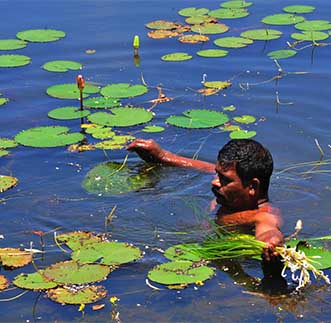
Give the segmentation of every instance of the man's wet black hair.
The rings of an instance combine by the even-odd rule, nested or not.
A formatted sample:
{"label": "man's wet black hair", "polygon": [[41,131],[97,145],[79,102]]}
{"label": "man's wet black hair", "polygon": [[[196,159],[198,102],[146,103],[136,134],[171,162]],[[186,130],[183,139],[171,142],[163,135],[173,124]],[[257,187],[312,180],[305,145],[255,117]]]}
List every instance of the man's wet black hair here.
{"label": "man's wet black hair", "polygon": [[260,184],[261,194],[267,196],[271,176],[273,169],[273,161],[272,156],[268,149],[267,149],[257,141],[250,139],[233,139],[223,146],[218,155],[218,162],[225,167],[234,163],[236,171],[244,186],[246,186],[249,180],[255,178],[259,178]]}

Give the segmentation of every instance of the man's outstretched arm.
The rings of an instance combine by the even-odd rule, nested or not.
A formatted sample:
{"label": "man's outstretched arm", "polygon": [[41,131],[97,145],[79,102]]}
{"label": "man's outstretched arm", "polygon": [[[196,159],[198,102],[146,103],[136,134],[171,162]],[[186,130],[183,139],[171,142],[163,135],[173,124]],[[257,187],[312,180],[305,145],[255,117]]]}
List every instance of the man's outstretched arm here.
{"label": "man's outstretched arm", "polygon": [[215,171],[215,166],[214,164],[177,155],[166,150],[165,150],[153,140],[136,139],[131,143],[127,146],[127,150],[136,152],[142,159],[148,162],[157,163],[173,166],[184,167],[189,168],[196,169],[200,171],[214,173]]}

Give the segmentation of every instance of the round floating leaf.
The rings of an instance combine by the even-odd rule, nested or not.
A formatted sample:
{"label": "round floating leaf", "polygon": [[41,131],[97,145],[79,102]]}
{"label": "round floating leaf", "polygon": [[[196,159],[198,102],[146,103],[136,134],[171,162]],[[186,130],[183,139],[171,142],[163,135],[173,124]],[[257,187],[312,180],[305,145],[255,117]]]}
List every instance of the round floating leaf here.
{"label": "round floating leaf", "polygon": [[209,49],[205,50],[202,50],[197,52],[197,55],[204,57],[210,58],[215,57],[215,58],[220,57],[224,57],[228,55],[228,51],[224,50],[214,49]]}
{"label": "round floating leaf", "polygon": [[253,137],[257,134],[256,133],[255,131],[238,130],[236,131],[232,131],[229,136],[230,136],[231,139],[248,139]]}
{"label": "round floating leaf", "polygon": [[249,7],[254,3],[250,2],[246,2],[245,0],[234,0],[230,1],[227,1],[220,4],[222,6],[220,7],[232,9],[245,8]]}
{"label": "round floating leaf", "polygon": [[[18,268],[26,265],[32,261],[32,253],[27,251],[23,251],[19,249],[13,248],[0,248],[0,262],[1,262],[3,266],[5,266],[13,268]],[[1,176],[0,178],[0,184],[1,182]],[[0,186],[0,190],[1,192],[1,188]]]}
{"label": "round floating leaf", "polygon": [[80,119],[85,117],[89,115],[91,111],[85,110],[80,110],[80,108],[76,107],[60,107],[62,108],[57,108],[52,110],[48,113],[48,117],[59,120],[67,120]]}
{"label": "round floating leaf", "polygon": [[249,115],[241,115],[243,116],[238,116],[233,118],[234,120],[235,121],[239,123],[246,124],[254,123],[256,120],[257,119],[253,116]]}
{"label": "round floating leaf", "polygon": [[237,37],[222,37],[224,38],[219,38],[214,41],[214,44],[220,47],[231,48],[242,48],[247,46],[248,45],[253,43],[253,40],[247,38]]}
{"label": "round floating leaf", "polygon": [[54,60],[56,61],[51,61],[44,64],[42,67],[44,69],[51,72],[66,72],[70,70],[77,70],[82,69],[82,64],[79,63],[74,61],[66,60]]}
{"label": "round floating leaf", "polygon": [[237,108],[233,105],[231,105],[229,106],[223,107],[223,111],[235,111],[236,109]]}
{"label": "round floating leaf", "polygon": [[283,8],[284,11],[289,13],[298,14],[296,13],[301,14],[313,12],[315,9],[315,7],[314,6],[304,5],[290,5],[292,6],[287,6]]}
{"label": "round floating leaf", "polygon": [[44,277],[43,272],[41,269],[40,271],[33,273],[28,274],[22,273],[15,277],[14,281],[13,279],[13,284],[18,287],[23,289],[40,290],[55,288],[58,284],[54,282],[48,280]]}
{"label": "round floating leaf", "polygon": [[5,150],[1,149],[0,150],[0,157],[3,157],[9,155],[9,152]]}
{"label": "round floating leaf", "polygon": [[5,104],[9,102],[9,99],[5,98],[0,98],[0,106]]}
{"label": "round floating leaf", "polygon": [[18,146],[18,143],[15,141],[11,139],[5,138],[0,138],[0,149],[13,148]]}
{"label": "round floating leaf", "polygon": [[129,140],[131,140],[135,139],[135,137],[128,135],[127,136],[123,135],[124,136],[113,136],[111,140],[101,142],[94,145],[95,148],[106,150],[111,150],[120,149],[124,148]]}
{"label": "round floating leaf", "polygon": [[101,94],[106,97],[119,98],[126,98],[138,96],[142,95],[148,92],[148,88],[146,86],[142,85],[132,85],[128,83],[120,83],[116,84],[111,84],[106,86],[101,89]]}
{"label": "round floating leaf", "polygon": [[329,36],[328,34],[324,32],[314,31],[304,31],[301,33],[295,33],[291,34],[291,37],[296,40],[303,41],[320,41],[329,38]]}
{"label": "round floating leaf", "polygon": [[82,186],[89,192],[99,194],[112,195],[116,195],[136,191],[149,185],[150,181],[148,174],[144,173],[140,174],[136,171],[130,170],[128,167],[118,163],[109,162],[102,164],[98,165],[89,171],[83,181]]}
{"label": "round floating leaf", "polygon": [[111,113],[105,112],[99,112],[92,114],[88,116],[88,120],[93,123],[104,126],[112,126],[123,127],[132,126],[148,122],[153,118],[153,113],[141,108],[122,107],[124,108],[116,108],[110,109]]}
{"label": "round floating leaf", "polygon": [[242,32],[240,36],[246,38],[254,40],[272,40],[280,38],[282,34],[280,31],[271,29],[258,29],[254,30],[250,30],[243,32]]}
{"label": "round floating leaf", "polygon": [[231,82],[227,81],[208,81],[203,83],[204,87],[211,88],[221,89],[222,90],[227,88],[231,86],[232,84]]}
{"label": "round floating leaf", "polygon": [[182,26],[182,25],[171,21],[161,20],[157,20],[149,23],[145,24],[146,27],[152,29],[156,29],[171,30],[176,29]]}
{"label": "round floating leaf", "polygon": [[0,276],[0,291],[5,289],[9,286],[9,282],[5,276],[1,275]]}
{"label": "round floating leaf", "polygon": [[205,8],[201,8],[190,7],[182,9],[178,12],[179,15],[187,17],[195,16],[199,16],[207,14],[209,11],[209,9]]}
{"label": "round floating leaf", "polygon": [[121,106],[121,103],[119,99],[109,97],[105,97],[99,96],[101,97],[95,97],[84,100],[84,108],[110,108],[117,107]]}
{"label": "round floating leaf", "polygon": [[83,246],[87,244],[92,243],[101,242],[102,238],[98,236],[94,235],[90,232],[78,231],[74,232],[73,232],[61,234],[56,236],[56,238],[57,242],[61,243],[65,243],[69,248],[73,250],[77,250],[81,248]]}
{"label": "round floating leaf", "polygon": [[147,33],[148,37],[152,38],[153,39],[161,39],[175,37],[179,35],[179,32],[172,30],[160,30],[156,29],[158,30],[154,30]]}
{"label": "round floating leaf", "polygon": [[0,50],[14,50],[23,48],[27,46],[27,42],[21,40],[15,39],[7,39],[5,40],[0,40]]}
{"label": "round floating leaf", "polygon": [[331,24],[329,21],[323,20],[306,20],[306,21],[296,24],[294,27],[297,29],[305,31],[316,31],[327,30],[331,29]]}
{"label": "round floating leaf", "polygon": [[167,54],[161,57],[162,60],[165,61],[174,62],[179,61],[183,61],[192,59],[192,56],[187,53],[181,52],[177,52],[173,53]]}
{"label": "round floating leaf", "polygon": [[165,130],[165,128],[164,127],[152,125],[153,126],[144,126],[146,127],[141,130],[143,132],[152,133],[161,132]]}
{"label": "round floating leaf", "polygon": [[210,128],[218,126],[223,124],[230,120],[226,114],[220,112],[208,110],[188,110],[182,113],[185,116],[171,116],[167,118],[166,122],[172,125],[184,128]]}
{"label": "round floating leaf", "polygon": [[14,177],[8,176],[0,175],[0,193],[5,191],[17,185],[18,181],[18,179]]}
{"label": "round floating leaf", "polygon": [[44,276],[47,280],[56,282],[62,284],[85,284],[100,281],[106,278],[110,272],[111,268],[100,264],[78,264],[75,260],[66,261],[57,263],[50,266],[44,269]]}
{"label": "round floating leaf", "polygon": [[[70,83],[66,84],[60,84],[51,86],[46,90],[47,94],[53,97],[63,99],[79,99],[80,95],[80,92],[76,84],[77,83]],[[85,85],[83,92],[83,97],[86,97],[92,94],[98,93],[101,90],[97,87],[92,85]]]}
{"label": "round floating leaf", "polygon": [[184,35],[178,38],[179,41],[183,43],[188,43],[193,44],[203,42],[205,42],[209,40],[209,37],[204,35],[188,34],[189,35]]}
{"label": "round floating leaf", "polygon": [[262,20],[263,23],[273,25],[286,25],[295,24],[301,22],[305,20],[305,18],[300,16],[296,16],[291,14],[276,14],[268,16],[267,16],[264,18]]}
{"label": "round floating leaf", "polygon": [[213,17],[205,15],[201,15],[203,16],[194,16],[186,18],[185,21],[186,23],[196,25],[204,23],[217,23],[217,20]]}
{"label": "round floating leaf", "polygon": [[47,126],[43,127],[38,127],[25,130],[21,132],[15,136],[15,140],[20,144],[26,146],[42,148],[52,147],[56,147],[68,145],[79,142],[84,139],[83,134],[79,133],[68,133],[69,129],[70,128],[58,126]]}
{"label": "round floating leaf", "polygon": [[297,54],[298,53],[294,50],[275,50],[277,51],[272,51],[267,54],[271,59],[282,59],[289,58]]}
{"label": "round floating leaf", "polygon": [[216,23],[206,23],[202,25],[195,25],[191,27],[191,30],[200,34],[219,34],[224,33],[229,30],[229,27],[224,24]]}
{"label": "round floating leaf", "polygon": [[16,37],[22,40],[32,42],[50,42],[58,40],[64,37],[65,37],[65,33],[63,31],[50,29],[37,29],[33,30],[27,30],[16,33]]}
{"label": "round floating leaf", "polygon": [[113,138],[115,136],[115,132],[112,131],[112,128],[108,127],[106,127],[104,128],[96,129],[92,132],[90,132],[91,136],[96,139],[106,139]]}
{"label": "round floating leaf", "polygon": [[199,261],[203,259],[198,255],[190,251],[193,246],[193,249],[199,247],[199,244],[177,244],[179,245],[172,246],[165,250],[164,255],[167,259],[174,261],[181,260],[195,261]]}
{"label": "round floating leaf", "polygon": [[187,261],[176,261],[172,262],[166,263],[158,265],[148,272],[148,278],[153,281],[162,284],[168,285],[189,284],[195,283],[199,281],[204,281],[211,278],[214,274],[214,270],[212,268],[205,266],[201,266],[195,267],[193,262]]}
{"label": "round floating leaf", "polygon": [[242,130],[240,127],[241,126],[235,125],[227,125],[229,126],[220,127],[221,130],[226,131],[230,131],[230,132]]}
{"label": "round floating leaf", "polygon": [[317,269],[321,270],[326,269],[331,267],[331,251],[324,248],[320,246],[312,241],[309,240],[308,244],[298,244],[297,249],[304,252],[306,256],[311,258],[314,262],[313,264]]}
{"label": "round floating leaf", "polygon": [[249,12],[246,10],[242,8],[235,9],[227,8],[220,8],[222,9],[218,9],[210,11],[209,14],[210,16],[221,19],[234,19],[241,18],[245,17],[249,15]]}
{"label": "round floating leaf", "polygon": [[126,243],[116,242],[109,242],[105,241],[105,242],[91,244],[83,246],[82,248],[72,253],[72,258],[81,264],[97,263],[104,265],[113,266],[131,262],[142,257],[142,254],[139,248],[133,246]]}
{"label": "round floating leaf", "polygon": [[0,67],[18,67],[28,65],[31,61],[30,57],[23,55],[0,55]]}
{"label": "round floating leaf", "polygon": [[53,289],[47,291],[47,296],[52,300],[58,303],[65,304],[69,304],[76,305],[93,303],[98,301],[106,297],[107,293],[106,289],[102,286],[87,286],[72,288],[67,287],[63,286],[65,287],[60,287]]}

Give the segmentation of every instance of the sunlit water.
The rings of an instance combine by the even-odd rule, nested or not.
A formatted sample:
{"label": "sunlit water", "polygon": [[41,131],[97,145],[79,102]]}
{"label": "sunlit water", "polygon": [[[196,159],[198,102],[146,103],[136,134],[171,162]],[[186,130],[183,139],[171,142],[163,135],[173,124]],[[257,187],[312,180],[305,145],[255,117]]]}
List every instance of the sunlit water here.
{"label": "sunlit water", "polygon": [[[113,1],[97,0],[39,1],[2,0],[0,6],[2,13],[0,39],[13,38],[17,32],[26,29],[51,28],[65,30],[67,37],[57,42],[41,44],[35,43],[15,52],[32,57],[31,65],[15,69],[0,69],[0,93],[11,99],[10,103],[0,108],[0,137],[12,137],[21,130],[37,126],[61,124],[79,131],[79,121],[57,122],[48,118],[46,113],[54,108],[72,104],[71,100],[59,100],[47,96],[45,90],[49,85],[74,82],[77,72],[49,73],[39,67],[47,61],[58,59],[68,59],[83,62],[85,78],[101,85],[123,82],[140,83],[142,76],[151,88],[147,95],[132,99],[130,103],[149,108],[147,101],[157,97],[156,85],[162,84],[166,96],[177,98],[172,102],[158,105],[154,110],[156,115],[152,123],[164,126],[166,117],[193,108],[219,109],[232,104],[238,108],[232,115],[248,114],[257,117],[258,122],[245,128],[257,132],[256,139],[264,143],[271,151],[274,157],[276,170],[272,178],[270,193],[273,203],[282,209],[284,234],[291,234],[298,218],[304,221],[303,237],[330,234],[330,177],[329,173],[299,174],[312,168],[300,168],[282,174],[282,170],[296,163],[318,160],[322,156],[313,140],[317,139],[325,153],[325,159],[329,158],[331,141],[329,111],[331,74],[329,65],[330,47],[302,50],[295,58],[279,61],[284,72],[309,72],[305,74],[289,74],[280,79],[277,86],[274,81],[266,82],[277,74],[277,66],[266,55],[269,51],[284,48],[286,37],[268,43],[258,42],[244,49],[232,50],[227,58],[207,59],[196,56],[190,61],[179,63],[163,63],[159,57],[173,51],[185,51],[194,54],[197,50],[213,46],[180,44],[176,39],[154,40],[147,38],[144,24],[155,19],[183,20],[176,14],[179,9],[190,6],[202,7],[199,1]],[[298,295],[289,295],[280,300],[271,300],[261,295],[250,293],[246,287],[238,285],[227,273],[218,268],[215,277],[200,287],[155,292],[145,284],[146,273],[155,265],[166,261],[156,248],[165,249],[173,244],[201,239],[208,221],[215,215],[208,210],[212,195],[210,189],[210,175],[182,169],[158,168],[154,177],[154,187],[121,196],[100,196],[86,192],[81,183],[87,172],[95,166],[109,160],[122,162],[127,153],[123,150],[109,152],[107,157],[102,151],[93,151],[79,154],[67,152],[65,148],[41,149],[20,147],[12,150],[11,155],[0,159],[0,174],[16,176],[20,181],[17,187],[1,194],[1,247],[29,246],[31,241],[39,248],[39,238],[32,234],[32,230],[67,232],[77,230],[105,232],[105,218],[113,207],[117,206],[116,215],[108,229],[114,239],[133,243],[147,252],[143,259],[113,272],[104,283],[110,296],[115,295],[120,298],[117,309],[123,322],[228,322],[277,321],[290,322],[298,319],[308,322],[329,320],[330,288],[316,283]],[[84,319],[76,306],[62,306],[51,301],[42,294],[30,292],[15,301],[1,303],[1,321],[111,321],[111,305],[108,297],[105,301],[106,307],[100,311],[92,311],[91,306],[86,306]],[[188,130],[167,126],[165,132],[151,135],[167,149],[189,156],[199,152],[199,158],[213,162],[219,149],[228,139],[228,134],[217,130]],[[281,7],[298,3],[291,1],[266,1],[256,0],[251,8],[249,17],[233,21],[225,21],[236,35],[242,30],[263,27],[259,20],[269,14],[281,12]],[[193,91],[200,88],[203,73],[210,80],[232,80],[233,85],[222,94],[203,98]],[[49,264],[70,258],[58,250],[50,233],[45,239],[49,250],[44,259],[35,260],[40,269]],[[330,19],[330,6],[326,0],[305,3],[317,6],[316,13],[306,15],[314,19]],[[133,65],[132,40],[136,33],[141,37],[140,68]],[[243,264],[248,275],[261,278],[261,269],[257,262]],[[131,167],[139,167],[141,161],[131,153],[127,164]],[[218,8],[219,2],[204,1],[202,6],[213,9]],[[0,299],[14,297],[20,290],[0,294]],[[294,27],[282,26],[277,28],[288,35]],[[14,278],[19,271],[2,271],[7,277]],[[84,52],[89,48],[97,52],[90,56]],[[31,264],[25,272],[34,272]],[[138,132],[136,136],[151,137]],[[135,126],[132,131],[143,128]],[[277,104],[277,96],[282,104]]]}

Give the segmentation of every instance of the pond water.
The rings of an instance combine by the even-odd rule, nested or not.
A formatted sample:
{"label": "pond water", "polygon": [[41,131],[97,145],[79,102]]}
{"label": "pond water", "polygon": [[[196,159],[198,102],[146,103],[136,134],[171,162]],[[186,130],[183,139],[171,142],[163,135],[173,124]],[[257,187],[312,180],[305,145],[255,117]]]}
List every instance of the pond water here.
{"label": "pond water", "polygon": [[[298,168],[285,172],[281,171],[297,163],[320,160],[321,156],[315,138],[325,153],[324,160],[330,158],[331,133],[329,123],[329,112],[331,72],[329,61],[331,50],[329,46],[303,49],[293,58],[278,61],[285,73],[282,79],[266,82],[278,74],[278,67],[266,54],[273,50],[284,48],[294,26],[272,26],[285,33],[280,39],[267,42],[261,41],[240,50],[230,50],[228,57],[207,59],[194,54],[199,50],[214,47],[211,42],[207,44],[183,44],[174,39],[153,40],[147,37],[145,23],[158,19],[183,20],[176,12],[185,7],[201,7],[200,1],[103,0],[31,1],[3,0],[0,4],[2,15],[0,39],[14,38],[17,32],[28,29],[50,28],[63,30],[68,35],[59,41],[48,43],[32,43],[23,49],[7,52],[31,56],[32,64],[17,68],[1,68],[0,92],[11,101],[0,107],[0,137],[13,138],[20,130],[47,125],[65,125],[76,131],[80,130],[79,120],[57,121],[47,117],[48,112],[57,107],[75,104],[80,105],[78,101],[54,99],[46,94],[46,88],[54,84],[75,82],[77,72],[51,73],[39,68],[45,62],[58,59],[74,60],[83,63],[82,73],[87,80],[101,86],[119,82],[138,84],[144,79],[150,89],[146,95],[122,101],[146,108],[152,105],[146,101],[157,98],[156,86],[161,85],[165,94],[176,99],[154,107],[155,117],[149,124],[164,126],[165,132],[151,134],[140,132],[144,125],[123,129],[139,137],[156,139],[166,149],[188,156],[198,153],[200,159],[214,162],[219,148],[229,140],[229,133],[218,129],[188,130],[164,124],[168,115],[179,114],[188,109],[210,109],[222,111],[222,107],[233,105],[238,109],[228,115],[254,115],[258,121],[241,127],[258,132],[255,138],[271,149],[276,164],[270,190],[271,201],[282,210],[284,235],[292,234],[297,219],[304,222],[303,237],[330,235],[330,173],[320,171],[330,166]],[[83,318],[77,306],[62,306],[46,298],[43,293],[29,292],[11,302],[0,302],[1,321],[71,321],[174,322],[255,322],[328,321],[330,316],[330,287],[316,282],[300,293],[276,298],[250,292],[248,287],[237,282],[216,264],[216,276],[199,286],[178,290],[153,290],[145,284],[147,272],[155,265],[167,261],[159,251],[177,243],[192,242],[204,236],[206,223],[215,216],[208,208],[213,195],[210,190],[211,175],[180,169],[165,167],[155,169],[152,186],[136,192],[115,196],[89,193],[80,185],[88,171],[97,165],[109,161],[122,162],[127,153],[124,149],[104,152],[99,150],[71,154],[65,147],[41,149],[19,146],[8,156],[0,158],[0,175],[13,175],[20,180],[18,186],[0,194],[2,247],[29,247],[32,240],[34,248],[40,248],[39,239],[32,231],[51,232],[45,236],[47,254],[34,261],[39,268],[70,258],[55,246],[52,232],[67,232],[79,230],[105,232],[105,217],[117,205],[115,216],[108,228],[113,239],[133,243],[147,253],[141,260],[122,266],[101,283],[109,290],[104,309],[95,311],[87,304]],[[244,30],[264,27],[260,21],[264,16],[280,12],[284,6],[301,3],[287,0],[267,1],[255,0],[247,18],[223,21],[231,28],[228,34],[237,35]],[[232,86],[220,94],[203,97],[194,90],[201,88],[202,75],[207,74],[207,80],[231,80]],[[301,2],[316,7],[315,13],[306,14],[308,19],[330,19],[330,6],[327,0]],[[175,51],[186,51],[195,57],[185,62],[162,62],[160,56]],[[245,262],[241,265],[249,275],[262,278],[259,262]],[[140,35],[140,67],[134,64],[132,46],[133,35]],[[120,299],[116,308],[120,319],[112,318],[110,296],[116,296]],[[137,169],[143,164],[133,152],[128,159],[127,166]],[[0,301],[16,296],[22,291],[18,289],[1,293]],[[1,274],[12,280],[21,270],[1,270]],[[205,0],[202,6],[212,9],[218,8],[219,2]],[[34,272],[33,265],[28,265],[23,271]],[[95,49],[95,54],[86,54],[87,49]],[[211,39],[222,37],[212,34]]]}

